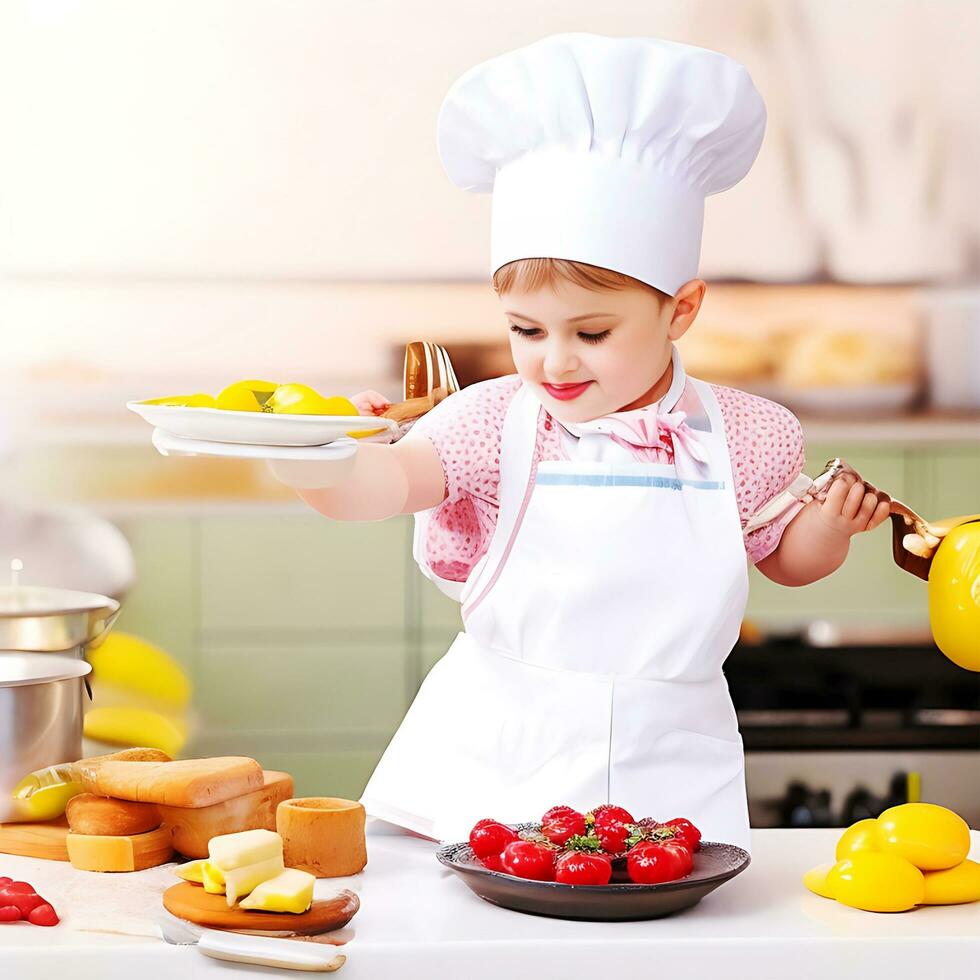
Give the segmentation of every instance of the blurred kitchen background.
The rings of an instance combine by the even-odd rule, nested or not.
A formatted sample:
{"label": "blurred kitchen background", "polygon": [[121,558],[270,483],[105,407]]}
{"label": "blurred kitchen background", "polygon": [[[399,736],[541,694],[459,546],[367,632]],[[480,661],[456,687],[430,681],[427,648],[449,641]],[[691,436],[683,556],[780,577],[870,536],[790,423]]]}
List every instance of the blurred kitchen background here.
{"label": "blurred kitchen background", "polygon": [[[930,518],[980,511],[980,57],[980,4],[969,0],[591,0],[486,2],[282,0],[5,0],[0,13],[0,576],[25,540],[35,544],[20,581],[122,592],[121,628],[158,644],[181,663],[194,684],[194,734],[183,754],[247,754],[296,776],[298,794],[357,795],[425,675],[460,627],[458,612],[413,567],[409,518],[365,525],[333,524],[308,511],[255,464],[157,456],[145,424],[123,408],[126,399],[218,389],[242,377],[308,382],[327,395],[375,388],[397,399],[404,343],[429,338],[447,346],[463,384],[512,371],[503,319],[487,281],[489,200],[453,189],[435,153],[435,118],[445,90],[462,71],[483,59],[557,31],[653,35],[721,49],[747,64],[769,107],[769,132],[754,171],[737,189],[708,201],[703,257],[709,298],[682,350],[691,374],[764,394],[791,406],[803,421],[811,476],[835,454]],[[888,526],[856,540],[845,568],[808,589],[782,589],[753,572],[749,619],[727,669],[745,739],[754,825],[847,824],[917,790],[980,825],[980,678],[947,662],[929,640],[925,584],[892,564]],[[69,514],[76,568],[43,561],[34,528],[50,513]],[[103,519],[118,526],[134,559],[109,547]]]}

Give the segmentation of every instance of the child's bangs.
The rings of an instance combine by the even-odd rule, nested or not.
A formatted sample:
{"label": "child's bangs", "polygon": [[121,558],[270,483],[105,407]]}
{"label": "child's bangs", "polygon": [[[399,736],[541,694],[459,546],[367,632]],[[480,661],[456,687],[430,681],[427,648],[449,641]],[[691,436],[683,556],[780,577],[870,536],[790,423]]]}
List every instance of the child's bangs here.
{"label": "child's bangs", "polygon": [[563,282],[569,282],[584,288],[594,290],[618,290],[637,287],[653,291],[664,299],[666,294],[625,274],[575,261],[541,257],[517,260],[501,267],[494,274],[492,284],[497,293],[514,291],[531,292],[543,288],[554,288]]}

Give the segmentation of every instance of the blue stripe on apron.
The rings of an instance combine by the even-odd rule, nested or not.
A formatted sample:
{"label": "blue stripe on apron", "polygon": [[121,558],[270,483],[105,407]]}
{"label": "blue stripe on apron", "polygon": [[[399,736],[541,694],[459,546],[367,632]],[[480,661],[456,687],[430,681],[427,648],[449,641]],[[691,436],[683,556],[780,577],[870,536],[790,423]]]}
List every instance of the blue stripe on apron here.
{"label": "blue stripe on apron", "polygon": [[725,481],[704,481],[654,476],[615,474],[574,474],[538,472],[535,482],[541,485],[556,486],[639,486],[678,490],[686,486],[706,490],[724,490]]}

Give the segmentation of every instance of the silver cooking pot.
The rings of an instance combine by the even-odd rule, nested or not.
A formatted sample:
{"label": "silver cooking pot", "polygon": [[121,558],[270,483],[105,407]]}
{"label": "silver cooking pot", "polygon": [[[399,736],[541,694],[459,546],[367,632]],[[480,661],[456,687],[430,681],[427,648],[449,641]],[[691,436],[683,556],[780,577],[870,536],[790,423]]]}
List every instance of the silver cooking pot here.
{"label": "silver cooking pot", "polygon": [[85,649],[96,646],[110,629],[119,613],[120,605],[117,600],[99,594],[38,586],[0,586],[0,650],[32,652],[62,652],[79,657],[84,656]]}
{"label": "silver cooking pot", "polygon": [[92,667],[84,660],[42,653],[0,652],[0,821],[31,819],[13,797],[13,791],[25,776],[39,769],[79,759],[81,753],[83,726],[83,700],[86,690],[91,697],[87,676]]}

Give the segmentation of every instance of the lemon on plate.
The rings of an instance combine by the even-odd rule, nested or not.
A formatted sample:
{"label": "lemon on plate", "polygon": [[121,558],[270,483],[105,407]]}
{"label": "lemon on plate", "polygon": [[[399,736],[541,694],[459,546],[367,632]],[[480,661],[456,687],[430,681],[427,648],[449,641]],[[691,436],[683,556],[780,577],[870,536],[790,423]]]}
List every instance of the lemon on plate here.
{"label": "lemon on plate", "polygon": [[298,383],[289,383],[276,388],[265,404],[264,410],[280,414],[343,416],[356,416],[360,414],[355,405],[344,397],[325,397],[309,386]]}
{"label": "lemon on plate", "polygon": [[215,400],[215,407],[223,410],[236,411],[258,412],[267,411],[266,405],[278,385],[275,383],[262,380],[242,380],[227,386],[220,392]]}
{"label": "lemon on plate", "polygon": [[176,395],[144,400],[142,404],[178,407],[203,408],[213,408],[217,407],[215,398],[209,394],[201,393],[196,393],[189,395]]}

